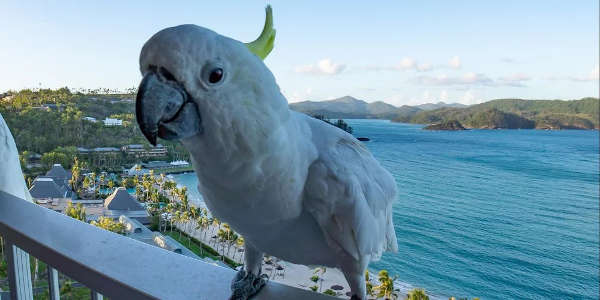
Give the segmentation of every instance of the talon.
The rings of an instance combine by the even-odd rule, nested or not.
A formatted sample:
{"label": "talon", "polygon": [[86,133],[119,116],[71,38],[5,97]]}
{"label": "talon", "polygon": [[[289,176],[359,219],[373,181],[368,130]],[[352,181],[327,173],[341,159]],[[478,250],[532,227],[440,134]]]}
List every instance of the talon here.
{"label": "talon", "polygon": [[257,276],[243,269],[241,269],[236,275],[232,281],[231,286],[232,296],[228,299],[233,300],[244,300],[248,299],[259,292],[262,288],[266,284],[268,280],[268,276],[265,274],[260,274]]}

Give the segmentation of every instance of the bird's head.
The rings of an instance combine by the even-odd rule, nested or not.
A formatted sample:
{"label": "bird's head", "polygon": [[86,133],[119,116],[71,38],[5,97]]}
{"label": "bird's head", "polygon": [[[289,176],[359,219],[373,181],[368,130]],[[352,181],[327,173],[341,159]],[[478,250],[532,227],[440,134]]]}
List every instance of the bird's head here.
{"label": "bird's head", "polygon": [[157,33],[148,40],[143,47],[140,56],[140,68],[143,78],[139,87],[136,102],[136,118],[141,130],[150,143],[155,145],[158,137],[169,140],[204,139],[207,136],[230,132],[234,134],[239,131],[252,135],[261,135],[266,130],[277,126],[289,113],[286,100],[281,94],[273,76],[262,61],[270,52],[273,47],[275,32],[273,28],[271,7],[267,6],[267,16],[263,31],[257,40],[246,44],[218,34],[208,29],[194,25],[182,25],[165,29]]}

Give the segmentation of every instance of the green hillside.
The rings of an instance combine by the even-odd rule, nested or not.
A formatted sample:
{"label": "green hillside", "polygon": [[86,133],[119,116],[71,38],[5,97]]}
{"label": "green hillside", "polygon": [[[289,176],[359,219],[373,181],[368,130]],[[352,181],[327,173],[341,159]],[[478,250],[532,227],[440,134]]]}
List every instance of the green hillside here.
{"label": "green hillside", "polygon": [[[24,90],[0,94],[0,112],[9,126],[14,137],[19,151],[32,152],[50,156],[59,153],[65,154],[69,158],[65,160],[72,163],[72,158],[77,152],[76,147],[92,148],[101,147],[112,147],[119,148],[124,145],[133,144],[141,144],[148,148],[150,146],[139,129],[135,117],[135,94],[90,94],[72,93],[67,87],[56,90],[44,89],[34,91],[30,90]],[[140,160],[122,155],[113,157],[108,161],[90,154],[86,157],[90,166],[94,166],[97,162],[109,167],[118,167],[122,164],[136,162]],[[159,159],[187,159],[188,154],[179,143],[165,140],[159,141],[167,147],[169,152],[168,156]],[[122,126],[105,126],[101,120],[106,118],[114,118],[122,120]],[[97,119],[96,123],[88,121],[83,117],[91,117]]]}
{"label": "green hillside", "polygon": [[425,124],[437,123],[450,120],[456,120],[465,126],[471,128],[506,128],[510,129],[523,128],[552,129],[599,129],[599,114],[600,100],[596,98],[584,98],[580,100],[565,101],[561,100],[538,100],[504,99],[495,100],[463,108],[444,108],[427,111],[421,111],[411,116],[401,115],[393,121]]}

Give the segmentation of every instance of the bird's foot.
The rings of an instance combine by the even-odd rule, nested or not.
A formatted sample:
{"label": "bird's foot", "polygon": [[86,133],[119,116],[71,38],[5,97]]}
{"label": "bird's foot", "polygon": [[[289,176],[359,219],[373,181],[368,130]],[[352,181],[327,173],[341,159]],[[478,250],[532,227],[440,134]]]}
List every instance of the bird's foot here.
{"label": "bird's foot", "polygon": [[232,281],[231,286],[232,295],[228,300],[244,300],[248,299],[259,292],[261,288],[265,285],[268,280],[268,276],[265,274],[260,274],[257,276],[243,269],[241,269],[236,275]]}

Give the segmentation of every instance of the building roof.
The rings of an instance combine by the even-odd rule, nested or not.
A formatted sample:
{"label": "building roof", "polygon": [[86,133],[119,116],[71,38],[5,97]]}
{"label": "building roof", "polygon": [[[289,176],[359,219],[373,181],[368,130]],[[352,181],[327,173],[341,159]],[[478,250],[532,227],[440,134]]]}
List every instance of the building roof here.
{"label": "building roof", "polygon": [[141,210],[145,211],[141,204],[130,195],[124,187],[119,187],[108,197],[105,199],[104,204],[105,208],[111,210],[123,210],[134,211]]}
{"label": "building roof", "polygon": [[119,148],[111,147],[96,147],[98,148],[94,148],[93,151],[98,152],[119,152],[120,150]]}
{"label": "building roof", "polygon": [[142,149],[144,148],[142,144],[129,144],[131,145],[126,145],[125,147],[133,149]]}
{"label": "building roof", "polygon": [[165,161],[150,161],[146,163],[142,163],[142,167],[143,166],[146,168],[152,169],[155,168],[162,168],[169,167],[173,166],[169,163]]}
{"label": "building roof", "polygon": [[54,164],[52,168],[46,173],[46,176],[56,180],[56,179],[60,180],[64,180],[70,177],[70,176],[67,171],[63,168],[61,164]]}
{"label": "building roof", "polygon": [[28,190],[33,198],[62,198],[66,197],[66,191],[56,184],[52,178],[37,178],[33,183],[32,187]]}

